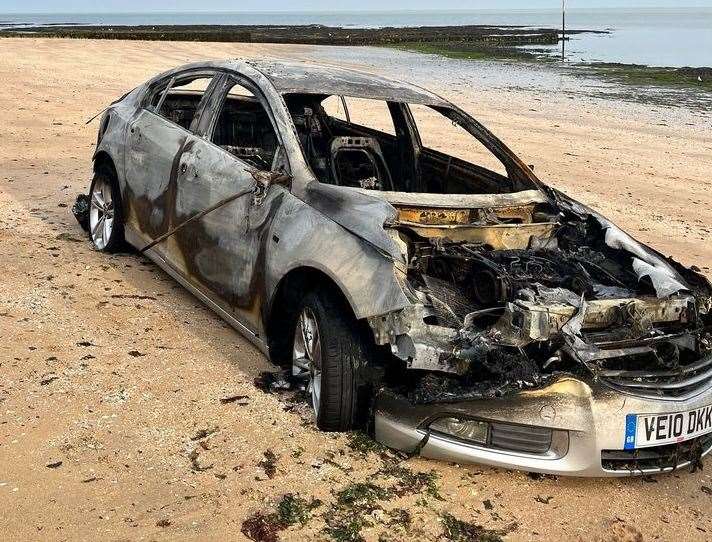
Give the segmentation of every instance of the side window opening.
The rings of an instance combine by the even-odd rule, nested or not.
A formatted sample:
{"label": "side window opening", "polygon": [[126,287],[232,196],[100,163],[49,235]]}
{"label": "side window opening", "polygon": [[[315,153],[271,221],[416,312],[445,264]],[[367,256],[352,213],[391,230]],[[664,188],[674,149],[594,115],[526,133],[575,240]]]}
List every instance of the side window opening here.
{"label": "side window opening", "polygon": [[346,104],[350,118],[350,122],[354,124],[393,136],[396,135],[393,119],[386,101],[373,99],[345,97]]}
{"label": "side window opening", "polygon": [[330,117],[345,122],[350,122],[350,117],[348,107],[346,103],[346,99],[342,96],[332,95],[323,100],[321,104],[325,112]]}
{"label": "side window opening", "polygon": [[152,96],[149,108],[159,115],[186,129],[190,129],[201,101],[213,78],[213,75],[203,75],[194,75],[180,76],[172,79],[172,84],[168,83],[164,88],[170,86],[166,92],[158,92]]}
{"label": "side window opening", "polygon": [[254,93],[244,86],[237,82],[231,80],[231,85],[225,94],[214,122],[210,139],[215,144],[236,157],[261,170],[271,170],[278,146],[278,139],[270,118],[262,103]]}
{"label": "side window opening", "polygon": [[167,80],[169,81],[164,81],[154,88],[148,104],[148,109],[156,113],[161,104],[167,89],[171,83],[172,79]]}

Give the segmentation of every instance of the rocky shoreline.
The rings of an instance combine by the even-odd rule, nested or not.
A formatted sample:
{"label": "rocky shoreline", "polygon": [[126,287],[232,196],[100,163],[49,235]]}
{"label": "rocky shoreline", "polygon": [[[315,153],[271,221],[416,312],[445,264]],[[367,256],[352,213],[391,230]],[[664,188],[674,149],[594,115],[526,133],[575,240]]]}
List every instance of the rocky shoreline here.
{"label": "rocky shoreline", "polygon": [[[319,25],[176,25],[102,26],[65,24],[67,25],[24,26],[17,25],[0,30],[0,37],[45,37],[169,41],[190,41],[330,45],[394,45],[408,43],[425,43],[442,42],[445,35],[447,43],[475,43],[492,46],[514,47],[525,45],[554,45],[560,42],[561,37],[558,29],[515,26],[492,26],[486,25],[354,28],[334,27]],[[578,30],[566,30],[569,35],[592,32],[605,33],[600,31]]]}

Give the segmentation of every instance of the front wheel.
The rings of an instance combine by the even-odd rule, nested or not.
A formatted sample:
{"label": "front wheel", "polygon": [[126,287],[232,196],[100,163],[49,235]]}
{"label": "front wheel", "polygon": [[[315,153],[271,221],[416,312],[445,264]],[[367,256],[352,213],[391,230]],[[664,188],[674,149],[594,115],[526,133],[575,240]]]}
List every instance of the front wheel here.
{"label": "front wheel", "polygon": [[365,412],[365,389],[360,380],[361,369],[369,363],[371,351],[368,338],[346,305],[328,292],[317,291],[307,294],[303,301],[296,322],[294,333],[292,373],[295,378],[307,380],[307,391],[310,396],[316,417],[317,426],[323,431],[348,431],[358,426],[363,420]]}
{"label": "front wheel", "polygon": [[92,242],[97,250],[105,252],[114,252],[120,247],[123,241],[123,225],[121,211],[120,196],[117,184],[113,176],[103,169],[99,169],[95,174],[90,187],[89,224],[89,231]]}

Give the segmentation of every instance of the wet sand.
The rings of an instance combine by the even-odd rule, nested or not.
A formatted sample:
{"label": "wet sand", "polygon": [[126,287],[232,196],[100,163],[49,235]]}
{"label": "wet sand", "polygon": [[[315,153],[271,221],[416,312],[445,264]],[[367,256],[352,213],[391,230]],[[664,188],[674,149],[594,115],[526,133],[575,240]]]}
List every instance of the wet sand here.
{"label": "wet sand", "polygon": [[[76,193],[87,189],[97,125],[83,123],[115,98],[157,72],[188,61],[239,56],[280,57],[338,62],[332,50],[293,46],[32,39],[0,39],[0,127],[0,510],[0,531],[3,539],[189,539],[239,538],[244,521],[258,513],[270,514],[286,492],[322,500],[307,519],[277,533],[282,540],[329,539],[325,526],[347,526],[365,519],[361,533],[367,540],[433,540],[454,529],[448,515],[503,534],[510,540],[705,540],[712,536],[712,472],[681,472],[654,478],[619,480],[583,480],[534,476],[473,465],[454,465],[363,450],[362,440],[316,432],[297,408],[257,389],[252,380],[270,366],[262,355],[147,260],[135,255],[106,256],[92,251],[69,211]],[[592,96],[564,85],[561,94],[530,84],[538,75],[523,71],[508,80],[505,65],[453,69],[451,64],[410,55],[386,61],[366,49],[342,57],[341,62],[424,83],[462,105],[507,142],[546,181],[602,211],[641,240],[709,274],[712,258],[712,132],[708,113],[677,107],[652,106]],[[354,483],[373,483],[389,491],[375,498],[343,499]],[[220,399],[237,394],[246,398],[224,404]]]}

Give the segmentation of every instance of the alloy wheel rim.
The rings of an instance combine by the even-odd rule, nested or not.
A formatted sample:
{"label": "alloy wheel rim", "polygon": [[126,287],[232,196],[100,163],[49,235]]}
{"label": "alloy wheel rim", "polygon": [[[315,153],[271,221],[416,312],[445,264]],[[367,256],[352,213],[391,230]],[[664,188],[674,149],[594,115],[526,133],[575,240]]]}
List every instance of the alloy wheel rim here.
{"label": "alloy wheel rim", "polygon": [[321,394],[322,372],[322,353],[320,332],[313,312],[308,308],[304,308],[298,318],[295,333],[293,351],[293,375],[298,378],[308,379],[306,390],[311,397],[314,410],[318,415]]}
{"label": "alloy wheel rim", "polygon": [[114,217],[114,209],[111,188],[108,182],[102,179],[97,179],[94,185],[91,195],[89,223],[91,237],[94,244],[100,250],[105,248],[110,240],[113,229]]}

